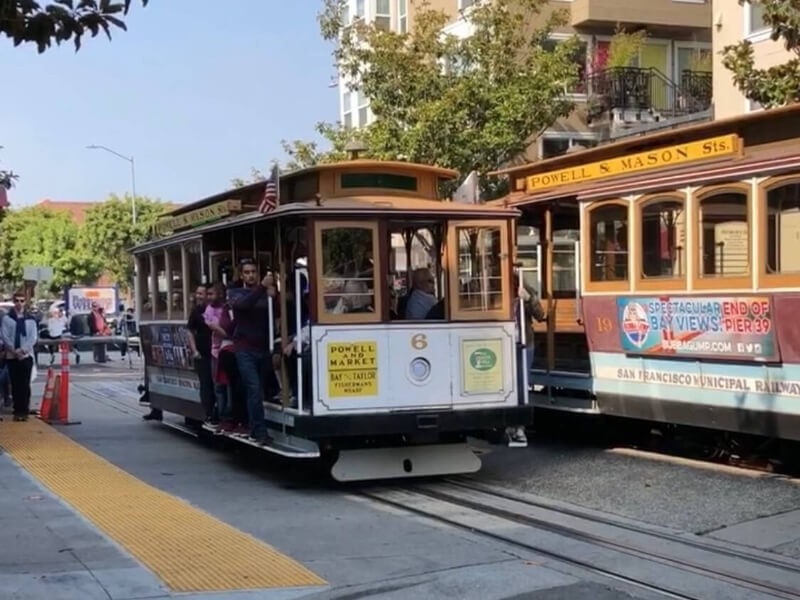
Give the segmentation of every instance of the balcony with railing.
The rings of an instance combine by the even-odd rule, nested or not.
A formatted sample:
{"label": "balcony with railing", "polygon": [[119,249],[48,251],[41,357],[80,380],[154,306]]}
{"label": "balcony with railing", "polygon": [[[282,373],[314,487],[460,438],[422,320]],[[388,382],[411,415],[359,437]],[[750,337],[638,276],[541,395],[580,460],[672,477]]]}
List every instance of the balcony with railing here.
{"label": "balcony with railing", "polygon": [[707,111],[711,108],[712,78],[711,73],[686,70],[681,74],[681,84],[675,83],[657,68],[613,67],[592,73],[587,76],[585,84],[588,101],[590,119],[595,120],[603,114],[614,110],[629,111],[645,111],[657,117],[657,120],[672,119]]}

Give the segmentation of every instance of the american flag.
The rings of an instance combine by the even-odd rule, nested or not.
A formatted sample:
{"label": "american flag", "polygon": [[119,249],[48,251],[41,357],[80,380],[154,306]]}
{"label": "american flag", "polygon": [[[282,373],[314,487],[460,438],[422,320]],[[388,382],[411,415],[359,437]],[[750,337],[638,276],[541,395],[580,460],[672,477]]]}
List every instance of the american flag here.
{"label": "american flag", "polygon": [[263,197],[258,209],[262,213],[269,213],[273,211],[277,208],[279,201],[279,172],[278,165],[274,164],[266,183]]}

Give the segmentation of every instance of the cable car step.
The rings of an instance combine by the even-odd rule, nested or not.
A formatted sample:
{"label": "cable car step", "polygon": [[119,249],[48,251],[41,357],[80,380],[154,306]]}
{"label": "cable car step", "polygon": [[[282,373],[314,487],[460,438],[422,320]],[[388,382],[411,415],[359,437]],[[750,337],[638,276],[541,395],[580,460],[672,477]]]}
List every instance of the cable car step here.
{"label": "cable car step", "polygon": [[282,432],[269,429],[269,440],[263,444],[252,439],[246,435],[227,432],[218,432],[216,427],[208,424],[203,424],[202,429],[218,437],[222,437],[278,455],[291,458],[317,458],[321,455],[318,446],[313,442],[282,433]]}

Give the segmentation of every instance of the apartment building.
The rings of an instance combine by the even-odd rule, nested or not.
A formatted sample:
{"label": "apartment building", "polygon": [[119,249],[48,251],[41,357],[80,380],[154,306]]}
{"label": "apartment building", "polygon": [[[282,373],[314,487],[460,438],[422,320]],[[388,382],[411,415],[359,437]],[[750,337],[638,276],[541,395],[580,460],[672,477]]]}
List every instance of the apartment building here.
{"label": "apartment building", "polygon": [[[604,140],[675,123],[710,118],[711,88],[711,0],[551,0],[542,15],[532,15],[532,19],[545,19],[549,11],[566,8],[570,13],[567,25],[552,34],[552,42],[556,43],[577,34],[584,43],[577,59],[580,64],[580,80],[574,89],[568,90],[577,105],[574,113],[556,123],[538,139],[532,140],[525,159],[531,160],[559,155],[577,147],[590,147]],[[406,31],[413,26],[415,13],[420,4],[420,0],[348,0],[351,13],[397,31]],[[645,30],[648,38],[626,67],[609,67],[611,39],[619,25],[628,31]],[[469,16],[472,7],[482,0],[429,0],[430,6],[452,16],[445,32],[466,38],[472,31]],[[342,123],[354,127],[369,123],[371,117],[368,99],[340,85]]]}
{"label": "apartment building", "polygon": [[[360,19],[370,23],[374,23],[382,28],[403,33],[407,31],[409,26],[409,16],[410,0],[347,0],[345,6],[344,21],[349,22],[355,19]],[[369,109],[369,100],[359,91],[352,92],[348,89],[347,80],[340,75],[339,80],[340,120],[346,127],[358,127],[366,125],[372,120],[373,116]]]}
{"label": "apartment building", "polygon": [[763,8],[757,3],[740,5],[737,0],[712,0],[713,25],[713,77],[714,119],[732,117],[761,109],[760,105],[746,99],[733,82],[731,73],[722,65],[720,53],[725,46],[736,44],[742,40],[749,40],[753,45],[755,64],[756,68],[767,68],[781,64],[795,56],[786,50],[781,41],[770,40],[771,28],[763,22]]}

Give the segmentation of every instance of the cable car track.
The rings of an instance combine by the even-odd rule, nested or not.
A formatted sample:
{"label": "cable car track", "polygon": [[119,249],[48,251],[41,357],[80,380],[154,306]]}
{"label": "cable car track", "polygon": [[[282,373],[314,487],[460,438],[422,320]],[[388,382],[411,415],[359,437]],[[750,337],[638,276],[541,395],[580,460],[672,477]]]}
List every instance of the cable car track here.
{"label": "cable car track", "polygon": [[800,563],[776,556],[776,561],[746,551],[700,541],[581,512],[516,498],[511,494],[497,493],[482,486],[473,486],[458,479],[440,483],[366,490],[362,493],[372,500],[453,526],[587,570],[595,574],[672,598],[697,600],[706,597],[701,591],[711,585],[724,589],[726,598],[752,598],[754,592],[771,598],[800,599]]}

